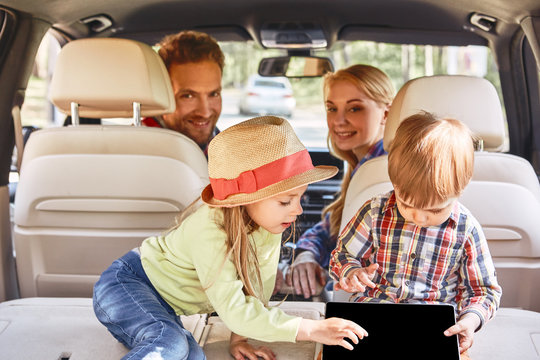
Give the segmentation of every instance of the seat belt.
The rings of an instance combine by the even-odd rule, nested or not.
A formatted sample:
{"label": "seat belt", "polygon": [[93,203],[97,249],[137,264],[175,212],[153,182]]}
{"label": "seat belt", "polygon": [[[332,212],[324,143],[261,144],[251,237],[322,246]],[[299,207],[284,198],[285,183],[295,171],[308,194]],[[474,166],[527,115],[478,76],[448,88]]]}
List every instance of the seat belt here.
{"label": "seat belt", "polygon": [[20,173],[24,148],[23,136],[22,127],[20,105],[15,105],[12,109],[12,116],[14,127],[15,145],[17,156],[17,163],[16,161],[17,171]]}
{"label": "seat belt", "polygon": [[24,144],[22,124],[21,115],[21,107],[24,101],[24,92],[20,90],[16,92],[12,105],[12,109],[11,113],[13,121],[14,129],[15,146],[17,157],[17,163],[16,161],[17,172],[20,173],[21,167],[24,148]]}

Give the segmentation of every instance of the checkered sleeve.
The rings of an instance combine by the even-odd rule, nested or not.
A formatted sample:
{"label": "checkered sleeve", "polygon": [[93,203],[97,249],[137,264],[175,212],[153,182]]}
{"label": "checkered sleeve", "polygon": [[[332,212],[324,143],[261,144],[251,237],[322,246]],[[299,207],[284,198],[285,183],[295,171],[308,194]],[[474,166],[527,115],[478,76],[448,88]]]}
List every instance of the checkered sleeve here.
{"label": "checkered sleeve", "polygon": [[499,307],[502,290],[496,280],[495,270],[485,237],[481,228],[473,227],[469,233],[466,241],[464,257],[460,271],[462,282],[458,296],[457,303],[460,317],[467,313],[472,312],[478,315],[481,320],[481,326],[494,316],[496,311]]}
{"label": "checkered sleeve", "polygon": [[331,277],[337,281],[347,274],[350,270],[363,267],[360,259],[370,255],[369,252],[372,251],[372,235],[371,228],[372,224],[371,209],[371,200],[363,205],[343,230],[338,239],[336,248],[332,251],[329,268]]}

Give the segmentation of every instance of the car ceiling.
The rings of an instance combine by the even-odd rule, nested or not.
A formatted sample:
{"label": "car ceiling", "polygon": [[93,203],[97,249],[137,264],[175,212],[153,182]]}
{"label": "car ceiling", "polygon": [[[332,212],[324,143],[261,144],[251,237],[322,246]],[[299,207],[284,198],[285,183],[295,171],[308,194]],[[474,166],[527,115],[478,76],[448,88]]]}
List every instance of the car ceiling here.
{"label": "car ceiling", "polygon": [[[485,34],[470,25],[469,20],[472,11],[497,18],[497,26],[491,35],[501,32],[513,33],[526,16],[540,16],[540,0],[454,0],[450,1],[430,0],[417,1],[413,0],[294,0],[228,0],[224,3],[220,0],[95,0],[91,1],[83,0],[0,0],[0,4],[8,8],[28,13],[49,23],[71,38],[90,36],[114,36],[132,38],[151,43],[156,42],[163,34],[185,29],[198,29],[207,31],[220,40],[260,40],[259,29],[265,24],[276,22],[291,22],[289,26],[297,24],[319,24],[326,35],[330,45],[338,38],[344,26],[351,26],[363,29],[374,29],[394,34],[394,30],[433,31],[467,34],[476,33],[489,40],[490,34]],[[80,20],[99,14],[105,15],[112,20],[112,28],[99,34],[92,34]]]}

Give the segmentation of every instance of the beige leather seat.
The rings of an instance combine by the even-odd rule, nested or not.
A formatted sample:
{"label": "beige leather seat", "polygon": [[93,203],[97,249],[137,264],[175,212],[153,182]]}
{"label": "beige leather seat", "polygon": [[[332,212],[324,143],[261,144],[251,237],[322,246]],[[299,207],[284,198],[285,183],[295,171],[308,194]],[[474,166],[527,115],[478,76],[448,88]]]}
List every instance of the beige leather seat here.
{"label": "beige leather seat", "polygon": [[[430,111],[440,116],[453,117],[466,123],[477,136],[483,140],[484,150],[475,152],[475,166],[472,180],[459,199],[475,216],[481,224],[486,235],[503,292],[501,305],[507,307],[517,307],[540,312],[540,225],[540,186],[538,178],[529,162],[522,158],[501,152],[505,147],[505,126],[499,98],[493,86],[486,79],[464,76],[442,75],[415,79],[408,82],[398,92],[389,113],[384,136],[384,148],[388,149],[401,120],[421,110]],[[361,166],[355,174],[347,191],[341,226],[342,230],[364,202],[376,194],[392,189],[387,170],[387,157],[383,156],[368,161]],[[346,294],[335,294],[335,298],[346,299]]]}
{"label": "beige leather seat", "polygon": [[[83,359],[118,360],[128,352],[127,348],[117,341],[97,319],[94,313],[91,298],[25,298],[0,303],[0,347],[2,351],[3,359]],[[200,341],[203,331],[206,327],[207,317],[206,313],[180,317],[185,328],[192,333],[196,341]]]}
{"label": "beige leather seat", "polygon": [[[149,236],[159,234],[174,224],[174,217],[198,196],[201,190],[208,182],[207,161],[197,144],[182,134],[165,129],[120,125],[84,125],[45,129],[33,133],[28,142],[24,154],[15,204],[14,225],[14,237],[18,277],[21,297],[44,296],[91,297],[93,285],[103,270],[114,260]],[[135,41],[119,39],[91,39],[73,41],[64,47],[60,53],[54,75],[51,91],[51,99],[64,113],[69,113],[73,103],[77,103],[80,116],[108,118],[133,116],[134,103],[140,104],[140,116],[152,116],[174,111],[175,103],[168,74],[159,56],[149,46]]]}
{"label": "beige leather seat", "polygon": [[[118,360],[129,351],[112,336],[94,315],[91,298],[27,298],[0,303],[0,347],[6,359],[89,359]],[[193,335],[195,340],[200,344],[209,360],[232,359],[228,352],[230,332],[218,316],[196,315],[181,316],[182,323]],[[264,345],[272,349],[280,360],[316,360],[322,349],[321,344],[310,342],[287,343],[283,342],[265,343],[258,341],[248,340],[256,346]],[[286,302],[280,304],[273,302],[269,306],[280,306],[286,313],[311,319],[324,319],[325,304],[312,302]]]}

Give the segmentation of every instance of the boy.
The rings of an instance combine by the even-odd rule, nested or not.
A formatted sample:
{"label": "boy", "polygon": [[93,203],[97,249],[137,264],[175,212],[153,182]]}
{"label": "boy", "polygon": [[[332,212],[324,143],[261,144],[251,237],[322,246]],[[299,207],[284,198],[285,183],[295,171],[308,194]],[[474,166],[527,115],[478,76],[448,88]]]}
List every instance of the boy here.
{"label": "boy", "polygon": [[465,125],[455,119],[438,119],[432,114],[425,112],[410,116],[401,123],[397,130],[388,154],[388,173],[395,190],[374,197],[363,205],[340,235],[336,249],[332,253],[330,264],[330,273],[337,283],[334,288],[356,293],[351,297],[357,302],[450,303],[455,306],[458,322],[444,332],[446,336],[458,334],[460,353],[464,353],[472,344],[474,332],[494,316],[499,304],[502,291],[496,280],[495,271],[484,234],[478,222],[457,199],[472,177],[474,157],[474,147],[471,132]]}

